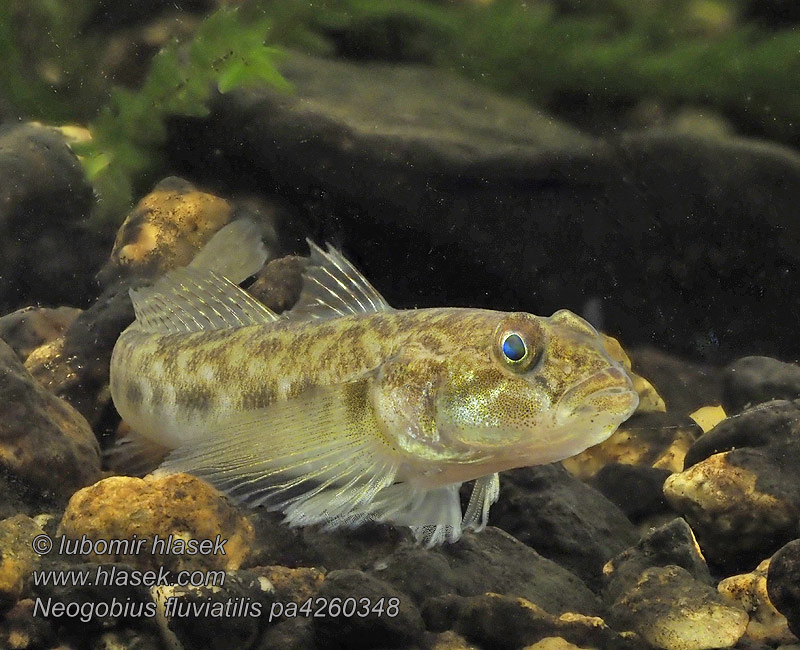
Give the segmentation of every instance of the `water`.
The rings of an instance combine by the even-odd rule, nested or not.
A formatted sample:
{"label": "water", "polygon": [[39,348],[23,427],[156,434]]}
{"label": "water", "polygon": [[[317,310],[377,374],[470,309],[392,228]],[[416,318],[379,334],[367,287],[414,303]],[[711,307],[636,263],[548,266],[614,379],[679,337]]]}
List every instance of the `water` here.
{"label": "water", "polygon": [[[8,0],[0,6],[0,247],[0,336],[11,346],[2,351],[0,544],[0,647],[305,648],[396,647],[790,648],[800,645],[798,566],[800,380],[796,290],[800,183],[797,123],[798,14],[789,4],[754,0],[683,0],[665,3],[488,0],[452,2],[247,1],[222,9],[205,0],[170,4]],[[640,409],[605,442],[559,464],[503,471],[487,529],[433,549],[417,546],[407,528],[372,522],[353,530],[286,527],[280,514],[236,505],[193,476],[125,478],[100,454],[130,430],[113,406],[108,371],[113,343],[135,316],[127,293],[184,264],[227,222],[244,216],[260,224],[271,263],[245,284],[252,295],[280,314],[300,296],[307,238],[339,247],[391,305],[399,309],[460,306],[548,315],[569,308],[604,333],[607,353],[626,368],[640,397]],[[188,543],[227,539],[224,554],[153,554],[147,541],[134,553],[81,552],[79,540],[160,540],[171,535]],[[33,575],[104,575],[168,574],[158,585],[33,580]],[[168,448],[139,451],[141,473],[159,464]],[[472,486],[459,495],[466,511]],[[577,615],[602,617],[605,628]]]}

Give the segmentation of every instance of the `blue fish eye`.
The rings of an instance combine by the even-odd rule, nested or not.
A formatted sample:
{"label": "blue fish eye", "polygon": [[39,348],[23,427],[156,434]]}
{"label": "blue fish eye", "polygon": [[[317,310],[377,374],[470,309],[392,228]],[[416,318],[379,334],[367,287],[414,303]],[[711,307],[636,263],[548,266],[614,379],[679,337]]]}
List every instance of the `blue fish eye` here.
{"label": "blue fish eye", "polygon": [[517,333],[512,333],[505,338],[502,344],[503,353],[508,360],[514,362],[519,362],[527,355],[527,348],[522,338]]}

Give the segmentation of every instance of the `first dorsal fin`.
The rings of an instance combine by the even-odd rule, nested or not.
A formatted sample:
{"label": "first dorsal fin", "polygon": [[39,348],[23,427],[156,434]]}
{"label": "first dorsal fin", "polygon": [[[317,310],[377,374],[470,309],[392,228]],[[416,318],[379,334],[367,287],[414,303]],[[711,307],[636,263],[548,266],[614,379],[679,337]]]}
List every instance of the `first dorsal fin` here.
{"label": "first dorsal fin", "polygon": [[276,321],[278,316],[235,284],[258,271],[267,257],[258,228],[253,222],[245,220],[231,223],[216,234],[188,267],[171,270],[151,287],[132,289],[130,293],[136,315],[136,326],[145,331],[162,334],[182,333],[251,325]]}
{"label": "first dorsal fin", "polygon": [[311,253],[310,262],[303,275],[303,287],[297,303],[290,313],[290,317],[322,319],[332,317],[388,311],[392,309],[386,301],[361,273],[336,249],[328,243],[326,252],[311,241],[307,240]]}

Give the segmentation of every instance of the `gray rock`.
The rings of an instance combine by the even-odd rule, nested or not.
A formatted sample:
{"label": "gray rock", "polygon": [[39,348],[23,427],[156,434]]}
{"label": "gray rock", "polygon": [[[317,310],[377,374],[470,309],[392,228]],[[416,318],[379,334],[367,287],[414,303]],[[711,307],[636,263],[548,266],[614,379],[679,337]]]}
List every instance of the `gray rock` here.
{"label": "gray rock", "polygon": [[433,550],[406,545],[378,562],[371,572],[410,595],[415,602],[422,603],[428,598],[449,593],[468,596],[491,592],[521,596],[555,615],[569,611],[592,615],[600,611],[597,601],[590,590],[575,575],[556,563],[543,557],[533,550],[499,529],[490,527],[480,534],[467,534],[457,543]]}
{"label": "gray rock", "polygon": [[26,370],[8,345],[0,340],[0,472],[34,492],[51,500],[63,503],[78,489],[96,481],[100,475],[99,448],[93,432],[84,418],[68,404],[41,387]]}
{"label": "gray rock", "polygon": [[[258,640],[264,618],[268,615],[274,596],[270,585],[262,580],[257,572],[243,570],[234,572],[226,572],[223,584],[194,587],[171,586],[163,590],[162,597],[166,599],[165,610],[170,630],[174,633],[184,650],[225,650],[232,648],[246,650],[254,646]],[[174,599],[170,606],[169,599]]]}
{"label": "gray rock", "polygon": [[[315,634],[319,647],[349,649],[395,648],[411,646],[421,643],[425,627],[418,609],[406,595],[385,582],[358,570],[340,570],[329,573],[318,594],[325,615],[314,619]],[[327,609],[335,597],[341,603],[352,597],[359,606],[364,598],[370,603],[369,613],[364,616],[358,615],[346,616]]]}
{"label": "gray rock", "polygon": [[366,526],[352,531],[344,530],[325,532],[315,528],[290,529],[280,524],[281,516],[256,510],[252,518],[256,531],[257,541],[252,555],[254,563],[277,563],[289,566],[320,566],[330,570],[354,568],[367,572],[408,595],[418,605],[431,596],[452,593],[469,596],[486,592],[511,593],[525,598],[556,614],[568,611],[593,614],[601,610],[596,597],[578,577],[501,530],[491,526],[481,533],[467,532],[457,543],[431,549],[426,549],[415,544],[408,532],[386,525]]}
{"label": "gray rock", "polygon": [[255,280],[248,288],[248,292],[278,314],[291,308],[297,301],[300,295],[302,287],[302,274],[309,258],[294,256],[286,256],[269,261],[258,274]]}
{"label": "gray rock", "polygon": [[638,536],[634,526],[619,508],[597,491],[574,477],[558,464],[513,470],[502,475],[500,500],[493,506],[490,518],[492,524],[508,532],[543,555],[576,574],[592,588],[599,589],[604,563],[637,541]]}
{"label": "gray rock", "polygon": [[737,413],[749,405],[754,405],[777,399],[791,400],[800,397],[800,367],[791,363],[785,363],[770,357],[753,356],[739,359],[728,366],[723,374],[724,388],[724,400],[723,405],[728,413]]}
{"label": "gray rock", "polygon": [[261,637],[257,646],[258,650],[313,650],[317,648],[314,634],[313,621],[305,617],[296,617],[269,626]]}
{"label": "gray rock", "polygon": [[649,643],[664,650],[702,650],[734,646],[744,633],[749,619],[745,611],[721,597],[714,588],[694,579],[689,572],[677,566],[647,568],[642,574],[636,584],[619,597],[610,609],[610,619],[615,629],[636,631]]}
{"label": "gray rock", "polygon": [[79,223],[89,215],[93,202],[92,190],[77,159],[68,147],[64,137],[54,129],[33,123],[10,123],[0,127],[0,261],[0,314],[29,304],[82,304],[94,291],[94,275],[102,261],[103,240]]}
{"label": "gray rock", "polygon": [[452,630],[482,647],[503,650],[517,650],[524,647],[530,647],[542,640],[551,637],[559,637],[581,648],[591,647],[601,650],[646,650],[651,647],[635,634],[628,633],[623,635],[609,628],[601,618],[570,614],[555,617],[536,605],[520,598],[493,593],[483,595],[468,597],[449,595],[429,599],[423,609],[423,616],[430,631],[437,632]]}
{"label": "gray rock", "polygon": [[767,589],[769,597],[777,610],[786,617],[790,629],[796,636],[800,637],[800,539],[795,539],[784,546],[774,555],[770,563],[767,578]]}
{"label": "gray rock", "polygon": [[681,472],[670,476],[664,484],[664,493],[672,508],[683,515],[691,526],[709,563],[720,565],[729,573],[748,570],[800,533],[800,475],[796,472],[800,461],[800,440],[796,439],[783,443],[757,448],[746,447],[715,454]]}
{"label": "gray rock", "polygon": [[[295,89],[288,95],[260,89],[219,96],[208,120],[173,120],[169,147],[174,163],[196,175],[242,187],[241,168],[263,174],[263,187],[307,208],[308,223],[289,224],[320,239],[338,238],[376,287],[395,305],[469,305],[550,313],[561,306],[580,311],[590,297],[605,296],[600,309],[606,327],[631,345],[656,340],[673,350],[720,358],[758,349],[790,355],[800,352],[795,332],[798,315],[792,284],[771,279],[798,275],[800,252],[793,244],[798,227],[793,217],[800,186],[800,156],[792,150],[741,138],[701,138],[655,131],[596,141],[525,105],[498,97],[489,91],[424,67],[347,63],[292,54],[281,67]],[[769,196],[773,210],[763,211],[764,196]]]}
{"label": "gray rock", "polygon": [[671,474],[670,470],[640,465],[631,465],[619,463],[612,463],[601,468],[590,483],[602,494],[619,508],[632,522],[637,523],[645,517],[667,511],[668,507],[663,495],[663,482]]}
{"label": "gray rock", "polygon": [[38,307],[27,307],[0,317],[0,338],[10,345],[21,361],[25,361],[30,353],[37,347],[55,340],[76,318],[82,312],[79,308],[61,307],[53,309]]}
{"label": "gray rock", "polygon": [[727,418],[697,440],[688,451],[685,458],[685,467],[688,468],[716,453],[743,448],[758,448],[788,442],[800,436],[800,401],[794,402],[783,400],[776,400],[747,409],[734,417]]}
{"label": "gray rock", "polygon": [[632,588],[637,582],[645,569],[657,566],[662,567],[672,565],[682,567],[695,579],[709,585],[713,584],[710,573],[692,532],[687,523],[679,518],[665,525],[650,531],[642,537],[636,545],[628,548],[608,563],[604,569],[604,579],[605,585],[603,593],[604,601],[609,607],[625,592]]}

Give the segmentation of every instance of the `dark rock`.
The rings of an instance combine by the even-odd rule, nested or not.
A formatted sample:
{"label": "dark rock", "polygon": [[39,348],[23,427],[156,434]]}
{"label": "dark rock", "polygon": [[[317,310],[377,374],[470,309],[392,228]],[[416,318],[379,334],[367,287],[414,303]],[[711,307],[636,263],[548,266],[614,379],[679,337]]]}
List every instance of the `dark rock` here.
{"label": "dark rock", "polygon": [[99,634],[95,642],[91,647],[92,650],[164,650],[163,634],[152,626],[145,627],[117,629]]}
{"label": "dark rock", "polygon": [[558,464],[509,471],[502,475],[500,500],[492,508],[490,523],[508,532],[538,552],[579,576],[592,588],[599,588],[604,563],[635,542],[638,537],[635,528],[620,509],[596,490],[576,479]]}
{"label": "dark rock", "polygon": [[712,584],[710,573],[692,532],[687,523],[679,517],[668,524],[652,530],[642,537],[636,545],[627,549],[608,563],[604,569],[605,587],[603,593],[604,600],[607,606],[611,605],[625,592],[632,588],[637,582],[645,569],[656,566],[663,567],[671,565],[679,566],[688,571],[693,578],[707,584]]}
{"label": "dark rock", "polygon": [[31,519],[21,514],[0,521],[0,610],[15,603],[23,595],[26,582],[31,573],[36,569],[39,563],[39,555],[34,551],[33,542],[36,536],[44,533],[41,527]]}
{"label": "dark rock", "polygon": [[675,356],[654,348],[645,346],[627,350],[634,366],[640,374],[649,378],[658,388],[660,394],[666,403],[668,412],[686,415],[701,407],[713,404],[721,404],[723,390],[722,371],[718,368]]}
{"label": "dark rock", "polygon": [[754,20],[772,28],[781,28],[793,25],[800,22],[800,6],[791,0],[747,0],[743,6],[743,17],[747,19]]}
{"label": "dark rock", "polygon": [[747,409],[734,417],[727,418],[697,440],[686,454],[685,461],[685,469],[690,467],[716,453],[742,448],[755,448],[784,443],[800,436],[800,401],[794,402],[776,400]]}
{"label": "dark rock", "polygon": [[566,614],[560,617],[555,617],[536,605],[520,598],[490,593],[471,597],[447,595],[429,599],[423,609],[423,616],[429,629],[435,632],[453,630],[483,647],[501,650],[517,650],[531,645],[548,637],[560,637],[580,647],[602,648],[602,650],[644,650],[650,647],[635,635],[621,635],[608,627],[602,619],[574,614]]}
{"label": "dark rock", "polygon": [[769,567],[767,579],[767,588],[769,597],[777,610],[787,618],[790,630],[800,638],[800,539],[795,539],[784,546],[773,556]]}
{"label": "dark rock", "polygon": [[753,356],[755,357],[745,357],[734,362],[727,367],[723,375],[724,387],[724,398],[723,405],[728,413],[737,413],[749,405],[754,405],[777,399],[791,400],[800,397],[800,367],[791,363],[785,363],[773,358]]}
{"label": "dark rock", "polygon": [[328,609],[325,616],[314,619],[315,636],[319,647],[351,649],[394,648],[418,644],[423,638],[424,624],[419,612],[409,597],[387,583],[358,570],[340,570],[329,573],[318,594],[320,602],[329,605],[335,597],[342,602],[351,598],[360,603],[362,598],[370,602],[370,613],[363,617],[359,615],[350,616],[338,615]]}
{"label": "dark rock", "polygon": [[695,580],[689,572],[677,566],[647,568],[641,575],[637,583],[619,597],[610,609],[610,619],[615,629],[636,631],[649,643],[665,650],[700,650],[706,648],[720,648],[732,646],[743,636],[748,623],[748,616],[745,611],[722,598],[713,587]]}
{"label": "dark rock", "polygon": [[22,599],[0,617],[0,647],[24,650],[39,648],[51,648],[57,646],[56,632],[52,623],[44,617],[34,613],[35,601],[31,599]]}
{"label": "dark rock", "polygon": [[264,582],[255,571],[225,572],[224,583],[198,587],[171,586],[163,590],[161,596],[164,600],[165,614],[169,622],[169,627],[185,650],[225,650],[232,648],[246,650],[255,644],[259,636],[262,624],[269,612],[274,599],[270,584]]}
{"label": "dark rock", "polygon": [[108,389],[109,363],[114,344],[122,330],[134,320],[134,312],[127,290],[135,284],[130,281],[121,281],[105,291],[90,307],[80,314],[59,338],[34,350],[26,359],[26,367],[42,386],[66,401],[82,414],[98,432],[111,427],[107,420],[112,419],[116,423]]}
{"label": "dark rock", "polygon": [[668,508],[662,489],[665,479],[672,473],[670,470],[639,465],[627,465],[619,463],[613,463],[603,467],[595,476],[592,483],[597,490],[618,507],[634,524],[649,515],[665,512]]}
{"label": "dark rock", "polygon": [[0,313],[36,303],[82,305],[94,291],[94,274],[102,261],[101,251],[105,244],[99,237],[80,224],[89,214],[93,203],[93,194],[79,162],[67,145],[65,138],[55,129],[31,123],[15,123],[0,126],[0,270]]}
{"label": "dark rock", "polygon": [[353,530],[322,531],[317,528],[291,529],[281,524],[281,515],[254,511],[251,516],[256,532],[257,541],[252,550],[251,563],[278,563],[290,566],[322,566],[329,570],[352,568],[367,572],[409,595],[417,605],[432,595],[452,593],[468,596],[488,592],[510,593],[524,597],[555,614],[570,611],[591,614],[600,611],[598,600],[578,577],[497,528],[491,527],[480,533],[467,532],[457,543],[431,549],[426,549],[415,544],[407,530],[385,525],[372,525]]}
{"label": "dark rock", "polygon": [[313,621],[305,617],[295,617],[269,626],[261,637],[257,646],[257,650],[313,650],[317,649],[313,626]]}
{"label": "dark rock", "polygon": [[404,545],[371,567],[373,573],[409,595],[416,603],[422,603],[428,598],[449,593],[468,596],[491,592],[510,594],[522,597],[555,615],[568,611],[592,615],[600,611],[596,600],[591,592],[576,576],[552,561],[545,558],[499,529],[490,527],[480,534],[466,534],[459,542],[432,551],[416,546]]}
{"label": "dark rock", "polygon": [[797,471],[800,460],[800,440],[796,439],[785,443],[758,448],[742,448],[712,455],[681,473],[672,475],[664,483],[664,493],[670,505],[684,516],[691,526],[708,561],[723,567],[729,572],[747,570],[800,533],[800,476]]}
{"label": "dark rock", "polygon": [[247,288],[248,292],[278,314],[291,308],[297,301],[300,295],[302,287],[302,275],[309,258],[294,256],[287,256],[270,261],[258,274],[255,281]]}
{"label": "dark rock", "polygon": [[97,480],[100,475],[99,448],[93,432],[84,418],[67,403],[48,392],[33,379],[8,345],[0,340],[0,461],[0,470],[55,501],[65,502],[74,491]]}
{"label": "dark rock", "polygon": [[[628,345],[657,341],[673,350],[718,359],[755,351],[796,355],[800,348],[795,332],[800,313],[792,283],[773,279],[798,275],[797,223],[792,217],[800,187],[800,156],[792,150],[741,138],[703,138],[653,131],[597,141],[525,105],[501,98],[487,90],[424,67],[348,63],[293,54],[282,63],[282,71],[294,88],[292,95],[257,89],[218,96],[209,118],[173,120],[168,150],[176,168],[235,187],[261,186],[306,209],[314,238],[348,242],[355,261],[393,305],[465,305],[549,313],[565,306],[579,312],[589,297],[605,296],[601,310],[606,330],[618,333]],[[774,209],[763,212],[764,196],[769,196]]]}
{"label": "dark rock", "polygon": [[34,349],[55,339],[62,334],[81,312],[79,308],[61,307],[53,309],[45,308],[27,307],[0,317],[0,336],[14,351],[23,363]]}

